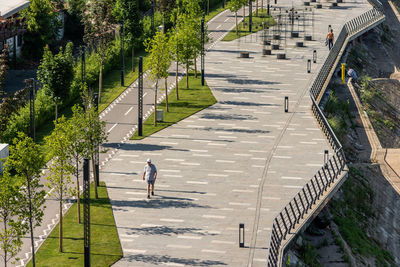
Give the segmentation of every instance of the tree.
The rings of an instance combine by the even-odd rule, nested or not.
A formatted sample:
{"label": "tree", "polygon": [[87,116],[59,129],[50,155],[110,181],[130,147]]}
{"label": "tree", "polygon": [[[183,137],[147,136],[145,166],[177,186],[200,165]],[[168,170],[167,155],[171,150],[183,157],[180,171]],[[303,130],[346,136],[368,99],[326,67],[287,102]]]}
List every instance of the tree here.
{"label": "tree", "polygon": [[49,169],[49,174],[47,178],[47,187],[54,189],[51,194],[51,195],[55,197],[59,203],[59,252],[63,252],[63,222],[62,205],[66,199],[74,195],[75,193],[72,187],[71,174],[73,174],[74,168],[71,162],[72,156],[69,149],[72,143],[72,140],[68,138],[68,129],[65,117],[63,115],[55,124],[55,128],[51,134],[45,137],[45,142],[50,149],[50,153],[52,160]]}
{"label": "tree", "polygon": [[53,56],[52,52],[46,46],[44,53],[43,58],[37,72],[39,81],[43,84],[43,88],[51,95],[54,101],[55,105],[55,118],[57,121],[58,115],[58,104],[67,98],[69,94],[69,90],[74,76],[74,62],[72,53],[73,45],[70,41],[66,46],[65,51],[61,48],[58,54]]}
{"label": "tree", "polygon": [[5,97],[5,93],[3,89],[3,84],[6,78],[8,67],[8,47],[9,46],[5,45],[0,55],[0,100],[4,95]]}
{"label": "tree", "polygon": [[243,1],[241,0],[231,0],[228,5],[230,11],[235,13],[235,21],[236,35],[238,35],[238,28],[237,13],[242,6],[243,5]]}
{"label": "tree", "polygon": [[21,10],[22,16],[26,17],[27,31],[24,35],[24,44],[23,49],[24,53],[27,58],[41,58],[43,53],[43,49],[46,45],[50,45],[54,43],[58,34],[58,31],[61,26],[60,22],[58,19],[58,14],[54,10],[54,6],[50,0],[31,0],[28,8],[27,8],[22,11]]}
{"label": "tree", "polygon": [[19,209],[19,217],[20,221],[27,220],[29,223],[29,229],[31,241],[32,258],[33,266],[35,266],[35,257],[34,244],[33,229],[41,224],[44,213],[43,208],[45,192],[43,189],[43,185],[39,183],[40,179],[41,169],[44,164],[44,158],[40,150],[39,145],[35,144],[32,138],[28,137],[23,133],[19,133],[17,138],[14,138],[12,147],[10,145],[10,154],[5,164],[5,168],[6,176],[13,176],[14,180],[18,180],[20,183],[20,187],[18,195]]}
{"label": "tree", "polygon": [[[149,54],[149,59],[147,62],[147,67],[150,72],[150,77],[155,83],[154,109],[154,125],[156,126],[157,95],[158,85],[160,79],[162,78],[167,79],[169,74],[168,72],[171,62],[171,49],[170,44],[166,35],[160,31],[155,34],[153,39],[146,40],[145,44],[146,50]],[[168,94],[166,90],[166,97],[168,97]]]}
{"label": "tree", "polygon": [[139,7],[140,4],[139,1],[123,0],[116,0],[112,13],[116,20],[117,21],[124,20],[124,25],[125,39],[127,43],[133,46],[138,46],[140,43],[140,37],[143,33],[143,25],[141,19],[141,15]]}
{"label": "tree", "polygon": [[0,229],[0,240],[1,256],[4,262],[4,266],[7,267],[7,263],[18,254],[21,249],[22,243],[21,239],[24,234],[26,229],[22,222],[23,221],[15,220],[18,214],[19,208],[19,203],[16,197],[18,194],[18,189],[17,185],[10,175],[6,174],[4,176],[0,174],[0,222],[2,227]]}
{"label": "tree", "polygon": [[[92,168],[94,173],[94,177],[96,177],[95,158],[96,154],[98,151],[100,145],[107,141],[108,134],[105,130],[105,122],[100,120],[96,108],[91,105],[92,102],[90,97],[87,96],[91,94],[87,94],[86,99],[86,109],[84,121],[83,150],[83,155],[88,158],[92,160]],[[95,181],[94,185],[95,193],[95,198],[98,199],[97,184]]]}
{"label": "tree", "polygon": [[75,105],[72,109],[73,113],[72,117],[68,120],[67,129],[68,138],[72,141],[69,148],[70,149],[70,153],[75,164],[74,169],[76,180],[76,186],[77,208],[77,219],[79,224],[81,222],[80,218],[80,196],[79,191],[80,193],[79,178],[79,165],[82,155],[84,151],[84,140],[85,114],[83,110],[79,105]]}
{"label": "tree", "polygon": [[111,10],[112,3],[108,0],[101,1],[93,0],[88,0],[86,4],[82,18],[83,23],[85,28],[84,32],[84,41],[91,47],[95,49],[98,53],[100,57],[99,85],[99,91],[98,95],[99,99],[99,103],[101,103],[101,97],[103,78],[103,70],[104,64],[107,59],[107,52],[110,45],[110,42],[113,38],[113,32],[114,30],[112,21]]}

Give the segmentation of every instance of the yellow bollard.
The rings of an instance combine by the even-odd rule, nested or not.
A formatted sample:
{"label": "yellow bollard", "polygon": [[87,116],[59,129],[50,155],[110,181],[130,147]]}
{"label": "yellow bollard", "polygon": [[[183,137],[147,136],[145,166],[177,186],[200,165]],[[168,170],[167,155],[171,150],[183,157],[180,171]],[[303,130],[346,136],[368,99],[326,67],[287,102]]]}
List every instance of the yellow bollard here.
{"label": "yellow bollard", "polygon": [[342,75],[341,76],[342,80],[342,84],[345,84],[345,67],[346,63],[342,63]]}

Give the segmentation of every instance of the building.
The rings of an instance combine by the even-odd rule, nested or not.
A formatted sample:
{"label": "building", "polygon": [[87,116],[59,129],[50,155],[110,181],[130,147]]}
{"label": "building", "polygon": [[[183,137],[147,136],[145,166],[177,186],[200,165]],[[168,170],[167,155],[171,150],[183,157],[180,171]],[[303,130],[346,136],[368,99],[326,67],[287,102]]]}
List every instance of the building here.
{"label": "building", "polygon": [[23,34],[25,31],[25,19],[19,16],[19,12],[29,6],[29,1],[25,0],[0,0],[0,49],[1,51],[6,43],[8,45],[11,58],[15,56],[18,57],[21,53]]}
{"label": "building", "polygon": [[6,160],[5,159],[9,156],[9,149],[8,144],[0,144],[0,175],[3,171],[3,167],[4,163],[3,164],[2,159]]}

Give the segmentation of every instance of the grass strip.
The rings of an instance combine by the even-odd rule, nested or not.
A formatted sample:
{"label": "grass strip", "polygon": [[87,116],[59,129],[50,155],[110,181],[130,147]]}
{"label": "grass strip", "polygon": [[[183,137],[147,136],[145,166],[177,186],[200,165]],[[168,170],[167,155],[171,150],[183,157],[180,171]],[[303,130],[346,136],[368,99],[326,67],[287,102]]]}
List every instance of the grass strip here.
{"label": "grass strip", "polygon": [[271,16],[267,16],[267,10],[263,8],[263,11],[259,10],[258,15],[257,17],[255,11],[253,12],[252,21],[252,32],[249,31],[248,15],[246,18],[245,23],[243,21],[239,23],[238,28],[238,34],[236,34],[236,27],[235,27],[221,40],[224,41],[231,41],[251,34],[255,32],[257,32],[263,29],[263,27],[262,23],[264,22],[265,27],[270,26],[272,26],[276,24],[275,20]]}
{"label": "grass strip", "polygon": [[[95,201],[94,196],[94,185],[91,183],[91,205],[90,209],[91,221],[91,266],[110,266],[115,262],[122,258],[122,251],[112,211],[105,184],[101,182],[101,186],[98,189],[99,198]],[[36,255],[36,265],[43,267],[66,266],[84,266],[83,231],[83,209],[81,206],[81,214],[82,224],[77,224],[77,205],[75,202],[64,216],[63,230],[64,232],[63,247],[64,253],[58,253],[58,233],[59,225],[56,226],[39,249]],[[32,266],[31,260],[28,265],[28,267]]]}
{"label": "grass strip", "polygon": [[201,79],[199,74],[198,78],[194,78],[194,74],[190,73],[189,80],[189,89],[186,89],[186,78],[182,79],[179,83],[179,100],[176,100],[176,93],[175,88],[169,95],[169,112],[165,112],[165,99],[156,109],[164,109],[164,122],[158,122],[156,127],[154,124],[154,114],[151,114],[148,119],[144,122],[143,129],[143,136],[138,136],[137,131],[131,138],[131,140],[140,140],[176,123],[181,120],[190,116],[216,103],[217,102],[215,98],[207,85],[201,87]]}

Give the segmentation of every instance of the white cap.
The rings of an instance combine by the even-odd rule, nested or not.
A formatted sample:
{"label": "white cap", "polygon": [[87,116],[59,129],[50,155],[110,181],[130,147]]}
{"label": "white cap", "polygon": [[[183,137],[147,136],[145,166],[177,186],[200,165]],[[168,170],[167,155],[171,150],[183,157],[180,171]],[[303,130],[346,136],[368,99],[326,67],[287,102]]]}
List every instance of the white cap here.
{"label": "white cap", "polygon": [[151,163],[151,159],[149,157],[146,162]]}

